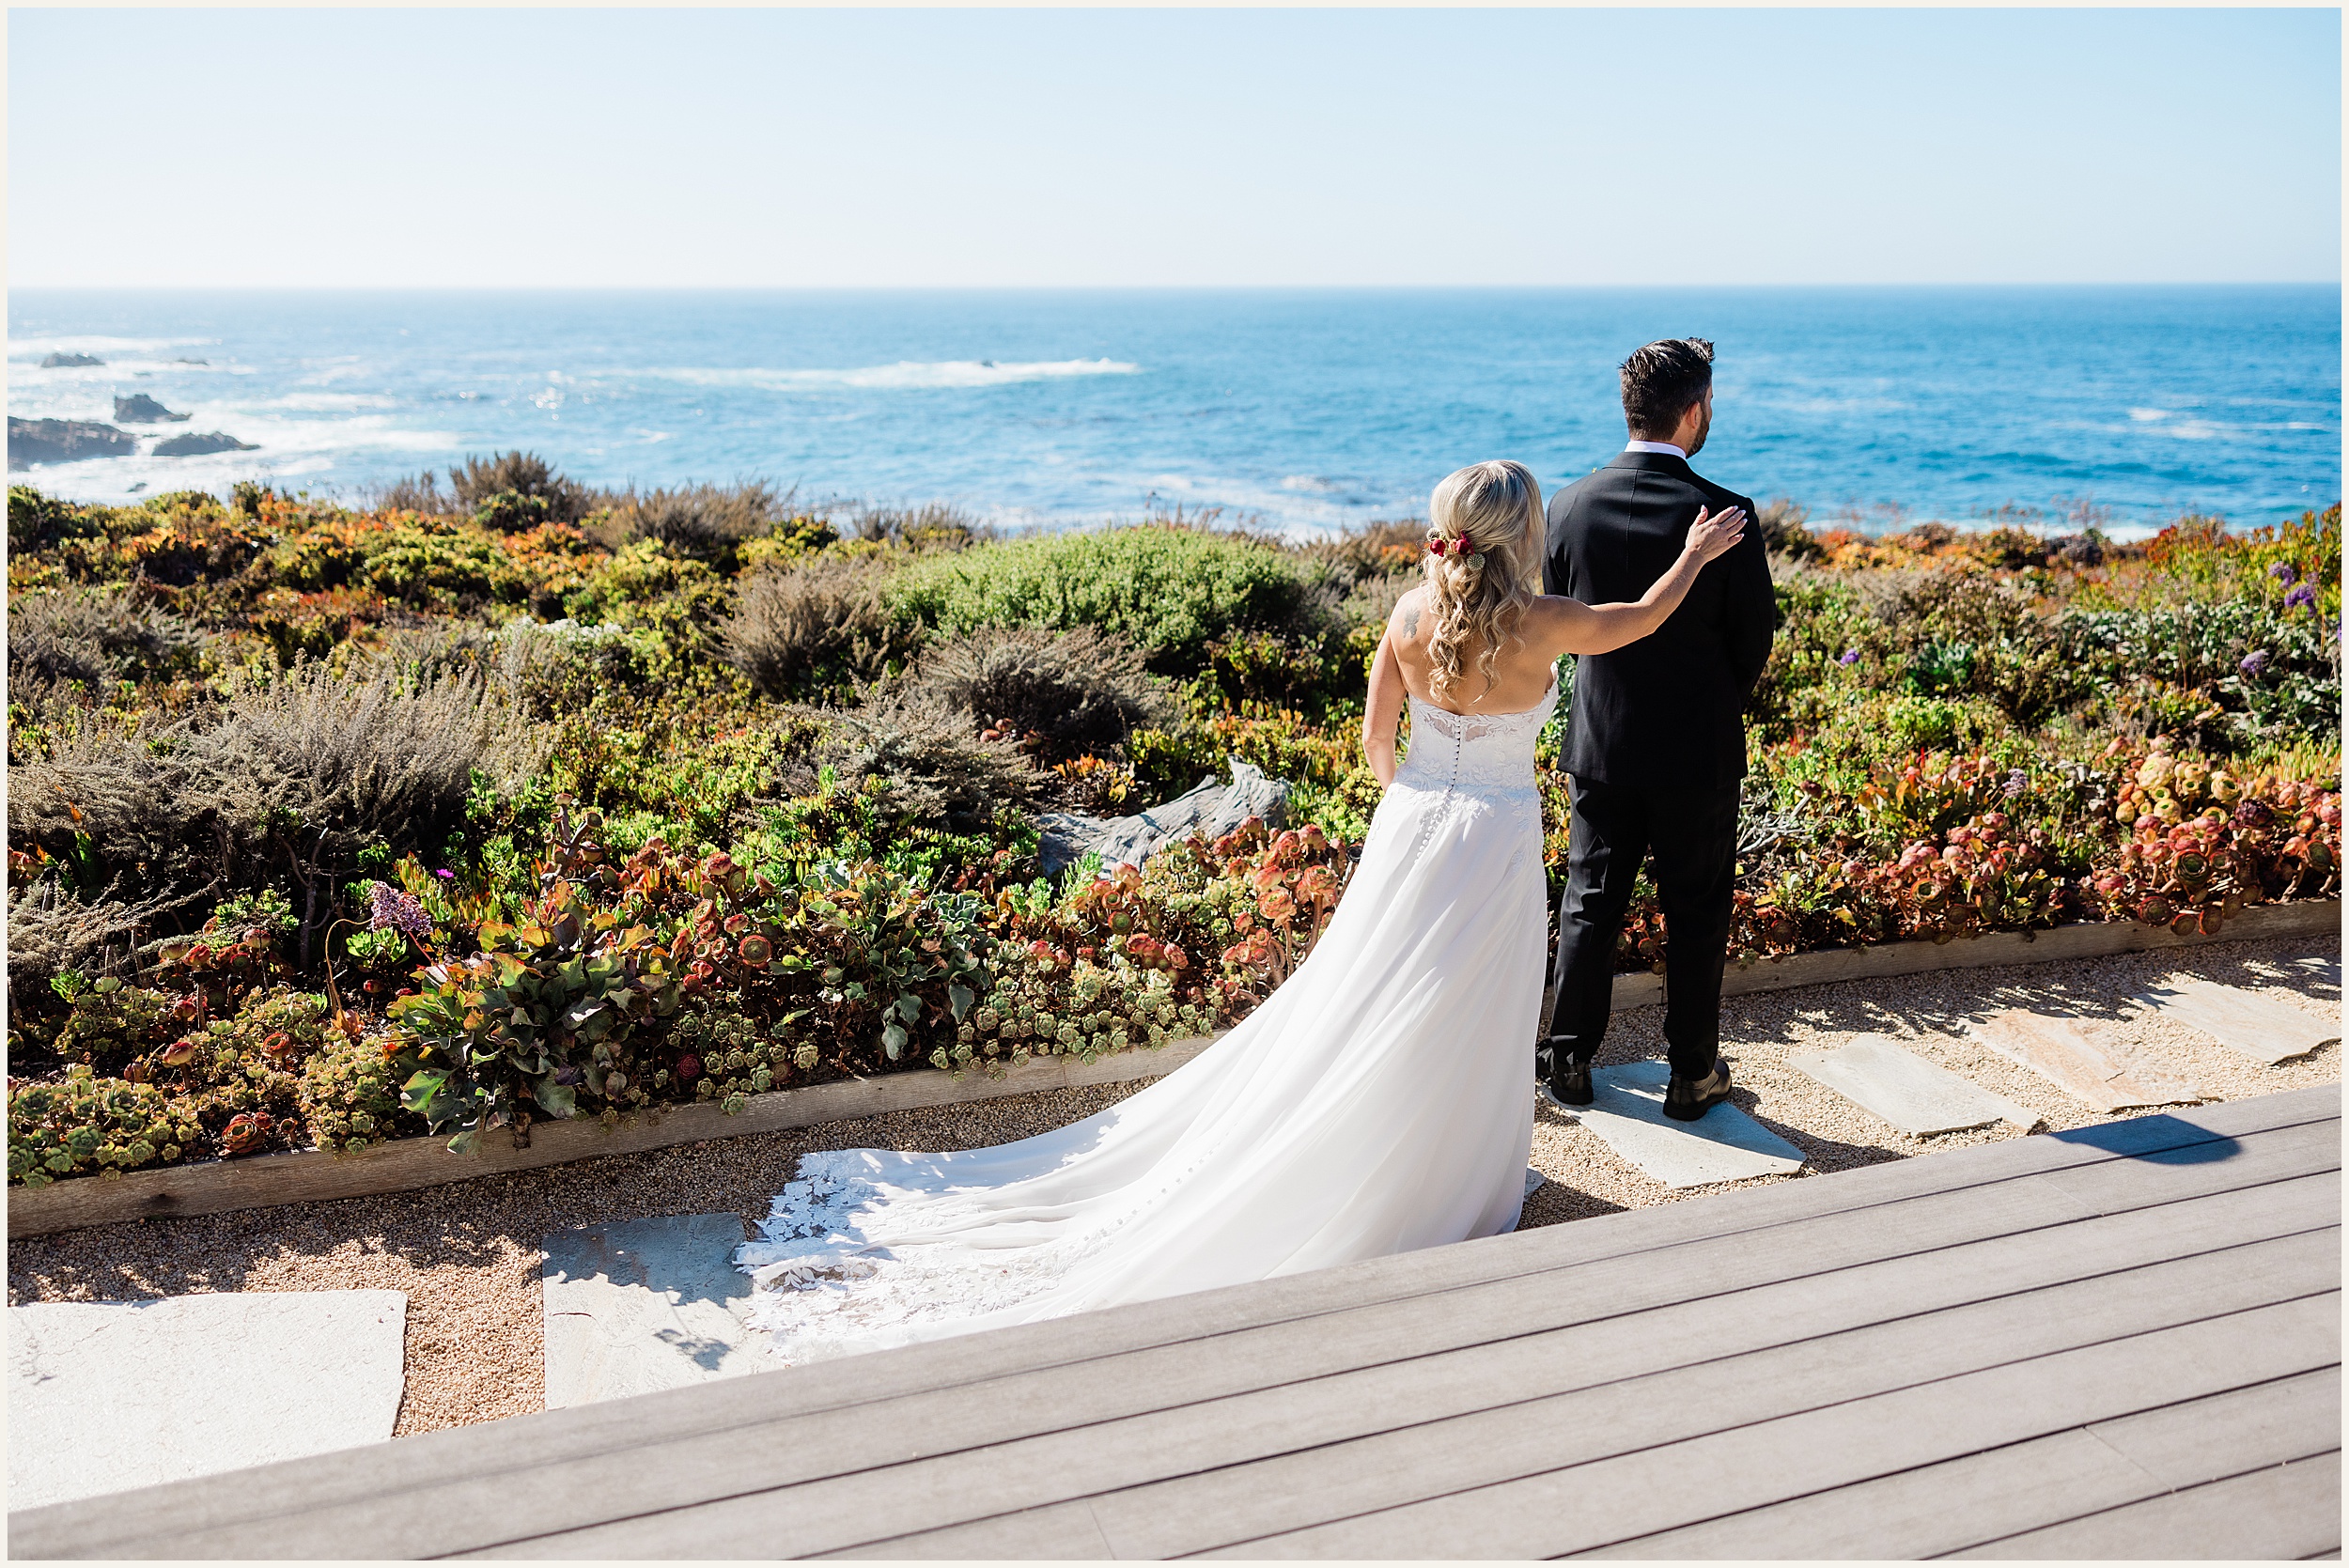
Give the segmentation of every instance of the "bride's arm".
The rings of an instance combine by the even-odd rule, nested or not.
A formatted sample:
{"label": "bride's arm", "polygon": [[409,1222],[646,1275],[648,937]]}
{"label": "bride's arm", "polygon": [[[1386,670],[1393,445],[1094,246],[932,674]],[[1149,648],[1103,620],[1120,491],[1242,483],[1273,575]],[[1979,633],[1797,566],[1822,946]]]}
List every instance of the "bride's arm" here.
{"label": "bride's arm", "polygon": [[1540,598],[1529,619],[1533,639],[1546,644],[1545,653],[1551,658],[1565,654],[1604,654],[1642,639],[1662,624],[1678,607],[1706,563],[1725,553],[1742,540],[1745,516],[1741,508],[1732,507],[1714,519],[1702,509],[1688,532],[1684,551],[1639,601],[1587,605],[1569,598]]}
{"label": "bride's arm", "polygon": [[1396,737],[1406,690],[1400,667],[1392,645],[1392,627],[1379,643],[1369,677],[1362,733],[1363,748],[1368,764],[1382,787],[1392,783],[1396,770]]}

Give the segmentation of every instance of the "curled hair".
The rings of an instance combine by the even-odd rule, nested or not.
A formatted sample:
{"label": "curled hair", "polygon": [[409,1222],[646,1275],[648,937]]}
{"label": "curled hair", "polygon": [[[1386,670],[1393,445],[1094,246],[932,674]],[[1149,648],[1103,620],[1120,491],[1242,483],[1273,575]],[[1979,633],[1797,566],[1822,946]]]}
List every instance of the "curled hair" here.
{"label": "curled hair", "polygon": [[1524,465],[1511,460],[1489,460],[1460,469],[1439,483],[1431,498],[1425,572],[1436,617],[1429,645],[1432,688],[1445,698],[1464,676],[1463,651],[1472,638],[1484,642],[1477,664],[1489,689],[1502,645],[1518,641],[1517,629],[1535,595],[1532,581],[1538,567],[1543,504],[1537,480]]}

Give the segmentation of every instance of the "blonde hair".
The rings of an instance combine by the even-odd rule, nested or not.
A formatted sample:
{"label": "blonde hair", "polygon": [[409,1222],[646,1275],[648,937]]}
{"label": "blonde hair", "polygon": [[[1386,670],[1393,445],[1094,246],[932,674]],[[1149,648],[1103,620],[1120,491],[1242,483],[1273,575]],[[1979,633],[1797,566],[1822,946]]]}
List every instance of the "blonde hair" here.
{"label": "blonde hair", "polygon": [[1431,550],[1424,567],[1437,618],[1429,645],[1432,689],[1446,697],[1464,676],[1463,650],[1472,636],[1482,638],[1485,646],[1477,663],[1488,689],[1494,680],[1497,660],[1504,642],[1517,643],[1518,626],[1535,596],[1543,505],[1538,483],[1526,466],[1512,460],[1489,460],[1462,468],[1444,478],[1432,492],[1427,536]]}

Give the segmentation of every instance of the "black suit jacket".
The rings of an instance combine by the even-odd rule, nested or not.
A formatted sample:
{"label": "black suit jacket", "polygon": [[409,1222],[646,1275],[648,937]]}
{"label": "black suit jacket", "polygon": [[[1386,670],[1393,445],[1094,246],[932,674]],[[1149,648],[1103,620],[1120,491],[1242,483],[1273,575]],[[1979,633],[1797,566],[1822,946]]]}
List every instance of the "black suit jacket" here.
{"label": "black suit jacket", "polygon": [[[1750,520],[1743,542],[1705,567],[1678,609],[1650,636],[1609,654],[1579,656],[1562,766],[1578,780],[1619,786],[1719,786],[1735,784],[1748,769],[1742,712],[1766,660],[1777,624],[1775,600],[1760,528]],[[1670,454],[1626,452],[1586,477],[1555,492],[1548,503],[1545,591],[1592,603],[1635,600],[1644,594],[1678,557],[1699,508],[1742,507],[1753,519],[1753,503],[1697,476],[1685,459]]]}

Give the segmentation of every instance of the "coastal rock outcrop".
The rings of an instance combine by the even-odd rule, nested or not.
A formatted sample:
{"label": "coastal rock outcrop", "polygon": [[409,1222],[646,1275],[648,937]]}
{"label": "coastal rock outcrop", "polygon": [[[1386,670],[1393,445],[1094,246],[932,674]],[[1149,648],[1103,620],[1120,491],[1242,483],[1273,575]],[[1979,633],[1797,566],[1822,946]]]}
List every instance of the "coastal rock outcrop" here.
{"label": "coastal rock outcrop", "polygon": [[1182,796],[1135,815],[1108,819],[1068,813],[1048,813],[1039,819],[1041,865],[1046,874],[1055,876],[1089,852],[1097,853],[1105,865],[1120,862],[1139,865],[1151,854],[1197,831],[1210,841],[1237,829],[1252,815],[1278,827],[1284,816],[1289,784],[1270,778],[1250,763],[1233,761],[1231,784],[1221,784],[1211,776]]}
{"label": "coastal rock outcrop", "polygon": [[152,450],[152,456],[179,457],[204,455],[220,452],[258,450],[257,443],[244,442],[224,432],[215,431],[202,434],[190,433],[168,438],[158,442]]}
{"label": "coastal rock outcrop", "polygon": [[98,357],[78,353],[52,352],[40,361],[40,368],[70,368],[101,366],[105,362]]}
{"label": "coastal rock outcrop", "polygon": [[49,419],[30,420],[9,415],[8,423],[8,468],[11,472],[40,464],[133,455],[137,439],[128,432],[100,422]]}
{"label": "coastal rock outcrop", "polygon": [[173,411],[147,395],[135,394],[128,397],[117,396],[114,398],[115,420],[122,424],[140,423],[184,422],[192,418],[190,413]]}

